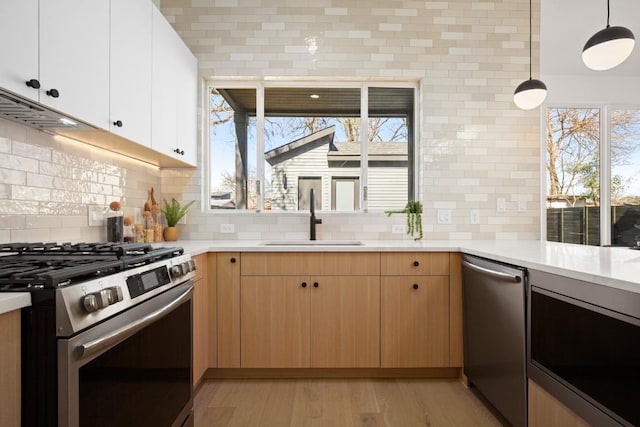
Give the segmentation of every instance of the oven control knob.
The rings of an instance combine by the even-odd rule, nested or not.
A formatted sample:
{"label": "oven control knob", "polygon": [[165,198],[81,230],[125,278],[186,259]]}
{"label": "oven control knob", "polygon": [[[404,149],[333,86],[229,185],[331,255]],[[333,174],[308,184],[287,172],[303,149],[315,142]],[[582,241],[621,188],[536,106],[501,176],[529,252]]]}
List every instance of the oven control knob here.
{"label": "oven control knob", "polygon": [[110,304],[109,299],[109,291],[105,289],[98,292],[86,295],[83,299],[82,303],[85,310],[90,313],[106,307]]}
{"label": "oven control knob", "polygon": [[180,264],[184,275],[190,272],[191,271],[188,262],[184,262]]}
{"label": "oven control knob", "polygon": [[195,266],[194,264],[193,266],[191,261],[187,261],[182,264],[183,270],[185,274],[191,272],[195,270]]}
{"label": "oven control knob", "polygon": [[123,293],[121,287],[117,286],[113,286],[106,289],[107,292],[108,290],[108,300],[110,305],[119,302],[123,300]]}
{"label": "oven control knob", "polygon": [[170,268],[170,274],[172,278],[179,277],[177,276],[181,276],[184,274],[183,271],[182,265],[175,265]]}
{"label": "oven control knob", "polygon": [[196,264],[194,260],[189,260],[188,262],[190,270],[191,271],[196,271]]}

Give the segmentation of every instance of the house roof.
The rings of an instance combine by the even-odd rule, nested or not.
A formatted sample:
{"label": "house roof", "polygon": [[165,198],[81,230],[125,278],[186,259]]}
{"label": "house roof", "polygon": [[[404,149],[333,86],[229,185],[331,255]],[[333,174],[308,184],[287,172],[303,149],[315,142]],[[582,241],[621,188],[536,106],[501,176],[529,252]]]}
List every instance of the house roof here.
{"label": "house roof", "polygon": [[[291,142],[282,146],[276,148],[265,153],[265,160],[271,165],[277,164],[328,143],[329,145],[327,156],[328,161],[360,161],[360,143],[356,142],[333,142],[335,134],[335,125],[327,128]],[[404,142],[370,142],[368,145],[368,155],[370,160],[377,161],[407,161],[408,157],[408,143]]]}
{"label": "house roof", "polygon": [[299,155],[304,152],[325,144],[332,144],[335,133],[335,126],[332,126],[316,132],[269,151],[265,152],[265,160],[271,165],[277,164],[283,161]]}

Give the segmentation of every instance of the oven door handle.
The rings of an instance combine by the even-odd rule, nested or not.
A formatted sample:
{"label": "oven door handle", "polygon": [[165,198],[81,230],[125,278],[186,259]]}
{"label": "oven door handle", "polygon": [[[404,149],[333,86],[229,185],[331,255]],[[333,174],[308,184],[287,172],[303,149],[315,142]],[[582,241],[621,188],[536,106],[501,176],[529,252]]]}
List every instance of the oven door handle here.
{"label": "oven door handle", "polygon": [[90,357],[93,355],[111,347],[126,339],[157,320],[165,316],[191,297],[193,288],[189,287],[188,289],[181,293],[171,302],[159,309],[137,320],[106,335],[78,346],[79,360]]}

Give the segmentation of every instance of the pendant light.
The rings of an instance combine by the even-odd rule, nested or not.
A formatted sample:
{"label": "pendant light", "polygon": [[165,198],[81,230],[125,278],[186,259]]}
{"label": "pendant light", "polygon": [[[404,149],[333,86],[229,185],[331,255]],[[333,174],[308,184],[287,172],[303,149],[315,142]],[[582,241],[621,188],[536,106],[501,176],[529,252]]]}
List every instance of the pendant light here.
{"label": "pendant light", "polygon": [[532,0],[530,0],[529,21],[529,80],[526,80],[516,87],[514,94],[514,102],[519,109],[530,110],[539,107],[547,96],[547,89],[545,84],[541,81],[536,79],[532,79]]}
{"label": "pendant light", "polygon": [[582,56],[583,61],[587,67],[593,70],[599,71],[611,69],[619,65],[629,57],[634,47],[635,41],[633,33],[628,28],[619,26],[610,27],[609,23],[610,11],[609,0],[607,0],[607,21],[606,28],[597,32],[586,43],[583,49]]}

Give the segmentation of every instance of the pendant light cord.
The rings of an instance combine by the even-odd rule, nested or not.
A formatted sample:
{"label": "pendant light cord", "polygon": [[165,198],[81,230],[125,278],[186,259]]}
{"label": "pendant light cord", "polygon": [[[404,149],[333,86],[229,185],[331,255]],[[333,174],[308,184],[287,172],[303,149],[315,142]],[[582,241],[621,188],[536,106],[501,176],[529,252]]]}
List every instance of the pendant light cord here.
{"label": "pendant light cord", "polygon": [[530,0],[529,27],[530,32],[529,33],[529,42],[530,58],[529,64],[530,78],[531,81],[532,77],[532,0]]}
{"label": "pendant light cord", "polygon": [[607,19],[606,28],[609,28],[610,26],[609,22],[610,18],[610,0],[607,0]]}

